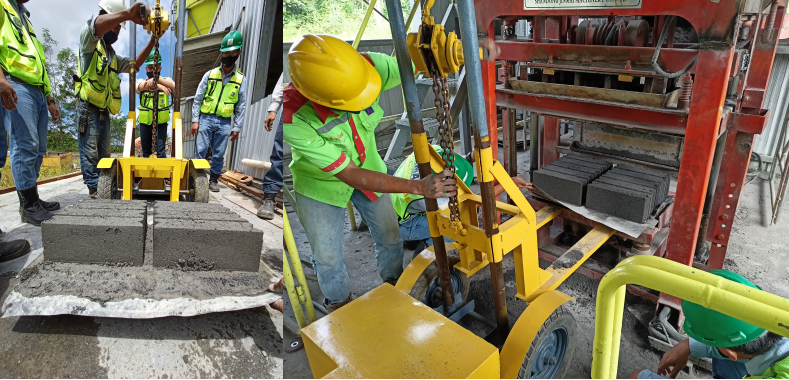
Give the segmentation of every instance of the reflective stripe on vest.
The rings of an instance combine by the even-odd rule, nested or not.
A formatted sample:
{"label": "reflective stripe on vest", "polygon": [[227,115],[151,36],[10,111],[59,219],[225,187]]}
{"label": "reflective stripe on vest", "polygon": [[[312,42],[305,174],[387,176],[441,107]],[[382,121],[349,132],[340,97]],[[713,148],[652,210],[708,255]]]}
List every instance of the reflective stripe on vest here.
{"label": "reflective stripe on vest", "polygon": [[[153,106],[153,92],[149,91],[145,91],[140,94],[141,98],[138,121],[143,124],[152,124]],[[170,118],[169,111],[169,97],[164,92],[160,91],[158,94],[159,102],[158,106],[159,110],[157,123],[161,124],[168,122]]]}
{"label": "reflective stripe on vest", "polygon": [[239,92],[244,76],[240,71],[236,70],[227,85],[223,85],[223,74],[221,68],[216,68],[210,72],[208,79],[207,87],[200,110],[203,114],[215,114],[221,117],[229,118],[233,115],[236,103],[238,102]]}
{"label": "reflective stripe on vest", "polygon": [[[75,82],[75,96],[101,109],[108,109],[111,114],[119,114],[121,105],[120,79],[118,71],[117,55],[113,55],[112,61],[107,65],[107,55],[103,40],[99,40],[89,65],[81,76]],[[81,64],[82,59],[78,56],[78,70],[82,72]]]}
{"label": "reflective stripe on vest", "polygon": [[0,65],[5,72],[31,85],[45,87],[45,93],[49,93],[49,80],[46,72],[43,49],[34,32],[32,25],[26,16],[20,17],[7,0],[1,0],[4,15],[0,16],[5,18],[0,34],[1,45],[0,50]]}

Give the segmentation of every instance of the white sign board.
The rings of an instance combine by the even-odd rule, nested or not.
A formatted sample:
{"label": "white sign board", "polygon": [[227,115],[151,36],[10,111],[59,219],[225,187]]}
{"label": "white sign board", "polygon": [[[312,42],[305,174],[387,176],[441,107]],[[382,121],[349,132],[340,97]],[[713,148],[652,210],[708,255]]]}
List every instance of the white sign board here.
{"label": "white sign board", "polygon": [[605,9],[628,8],[641,8],[641,0],[524,0],[524,9],[529,10],[564,9]]}

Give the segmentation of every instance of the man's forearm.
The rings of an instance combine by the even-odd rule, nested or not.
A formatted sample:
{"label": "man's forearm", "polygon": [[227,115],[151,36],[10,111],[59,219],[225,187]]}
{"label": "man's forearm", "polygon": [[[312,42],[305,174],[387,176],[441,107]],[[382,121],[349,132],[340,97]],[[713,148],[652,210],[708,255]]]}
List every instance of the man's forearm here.
{"label": "man's forearm", "polygon": [[159,82],[158,83],[163,85],[171,90],[174,90],[175,88],[175,84],[174,82],[164,78],[159,78]]}
{"label": "man's forearm", "polygon": [[334,176],[351,187],[356,189],[381,193],[401,193],[422,195],[418,181],[408,180],[369,170],[360,168],[354,165],[350,165]]}
{"label": "man's forearm", "polygon": [[94,25],[94,35],[99,37],[102,36],[120,24],[127,21],[131,20],[128,10],[120,12],[113,14],[106,14],[100,15],[95,18]]}
{"label": "man's forearm", "polygon": [[152,38],[148,43],[140,52],[137,56],[136,58],[135,65],[135,71],[138,70],[142,66],[149,55],[154,46],[154,41]]}

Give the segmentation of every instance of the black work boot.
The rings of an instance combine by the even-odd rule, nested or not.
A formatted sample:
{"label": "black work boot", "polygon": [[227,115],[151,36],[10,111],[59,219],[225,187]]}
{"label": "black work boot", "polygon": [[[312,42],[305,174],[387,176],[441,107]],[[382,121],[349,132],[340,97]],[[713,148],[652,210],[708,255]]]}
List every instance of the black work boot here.
{"label": "black work boot", "polygon": [[88,186],[88,188],[90,199],[97,199],[97,188]]}
{"label": "black work boot", "polygon": [[353,300],[352,294],[346,299],[338,303],[330,305],[327,304],[327,300],[325,298],[323,304],[323,305],[327,310],[330,314],[331,313],[337,310],[343,306],[349,303]]}
{"label": "black work boot", "polygon": [[[47,211],[52,212],[60,209],[60,205],[59,202],[51,202],[45,201],[40,199],[39,194],[37,193],[37,197],[39,200],[40,205]],[[36,186],[36,190],[37,192],[37,187]]]}
{"label": "black work boot", "polygon": [[17,190],[23,208],[21,218],[22,223],[29,223],[39,227],[42,222],[53,217],[53,215],[42,207],[38,198],[37,187],[36,186],[23,190]]}
{"label": "black work boot", "polygon": [[13,240],[6,242],[0,242],[0,262],[5,262],[27,255],[30,251],[30,245],[28,241],[23,239]]}
{"label": "black work boot", "polygon": [[263,198],[262,203],[260,207],[257,212],[257,216],[262,219],[267,220],[272,220],[275,216],[274,212],[275,202],[276,193],[272,194],[265,193]]}
{"label": "black work boot", "polygon": [[218,179],[220,175],[218,175],[211,173],[210,175],[209,186],[209,190],[212,192],[219,192],[220,190],[219,186],[218,185]]}

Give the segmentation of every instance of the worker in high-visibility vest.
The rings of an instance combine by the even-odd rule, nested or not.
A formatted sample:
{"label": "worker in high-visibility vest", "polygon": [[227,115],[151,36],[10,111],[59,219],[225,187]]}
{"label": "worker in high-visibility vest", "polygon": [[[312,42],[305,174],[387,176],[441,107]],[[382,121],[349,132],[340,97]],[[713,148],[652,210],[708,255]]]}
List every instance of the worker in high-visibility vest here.
{"label": "worker in high-visibility vest", "polygon": [[[157,117],[156,144],[156,157],[161,158],[166,157],[166,148],[168,125],[170,118],[170,94],[175,88],[175,83],[171,78],[160,76],[158,80],[158,99],[154,100],[154,93],[151,89],[155,73],[161,72],[161,56],[152,51],[145,62],[147,79],[138,79],[136,89],[140,97],[140,105],[138,115],[138,120],[140,132],[142,157],[151,157],[153,143],[152,138],[153,118]],[[154,101],[158,102],[158,115],[154,115]]]}
{"label": "worker in high-visibility vest", "polygon": [[[110,114],[119,115],[121,104],[120,73],[128,73],[132,70],[130,57],[118,56],[112,46],[117,41],[121,28],[126,28],[125,21],[131,21],[139,26],[144,24],[140,13],[141,7],[145,7],[150,15],[150,10],[143,2],[137,2],[127,9],[124,0],[101,0],[98,5],[100,9],[98,15],[91,17],[81,31],[78,65],[79,77],[75,76],[75,96],[79,99],[78,118],[78,143],[83,181],[88,188],[91,198],[96,198],[99,173],[97,166],[100,159],[110,157],[111,150],[110,139]],[[137,56],[134,69],[139,69],[154,46],[154,35]]]}
{"label": "worker in high-visibility vest", "polygon": [[[50,85],[43,48],[36,35],[23,2],[12,0],[0,0],[3,10],[0,20],[1,25],[0,66],[2,70],[0,77],[0,94],[2,98],[2,115],[3,123],[10,138],[10,152],[12,173],[20,202],[19,211],[22,223],[28,223],[38,226],[43,221],[52,217],[51,211],[59,209],[59,202],[47,202],[40,199],[37,190],[37,180],[44,155],[47,151],[48,112],[56,122],[59,117],[58,110],[51,96]],[[1,154],[5,157],[5,149]]]}
{"label": "worker in high-visibility vest", "polygon": [[[237,69],[236,62],[239,58],[243,44],[242,35],[237,31],[230,31],[224,38],[220,48],[222,65],[207,72],[203,77],[199,85],[193,101],[191,133],[197,136],[197,143],[195,158],[204,159],[210,146],[212,154],[212,161],[210,167],[209,190],[213,192],[219,192],[218,179],[222,172],[228,141],[236,141],[243,126],[246,105],[246,85],[243,74]],[[231,128],[231,119],[233,123]]]}

